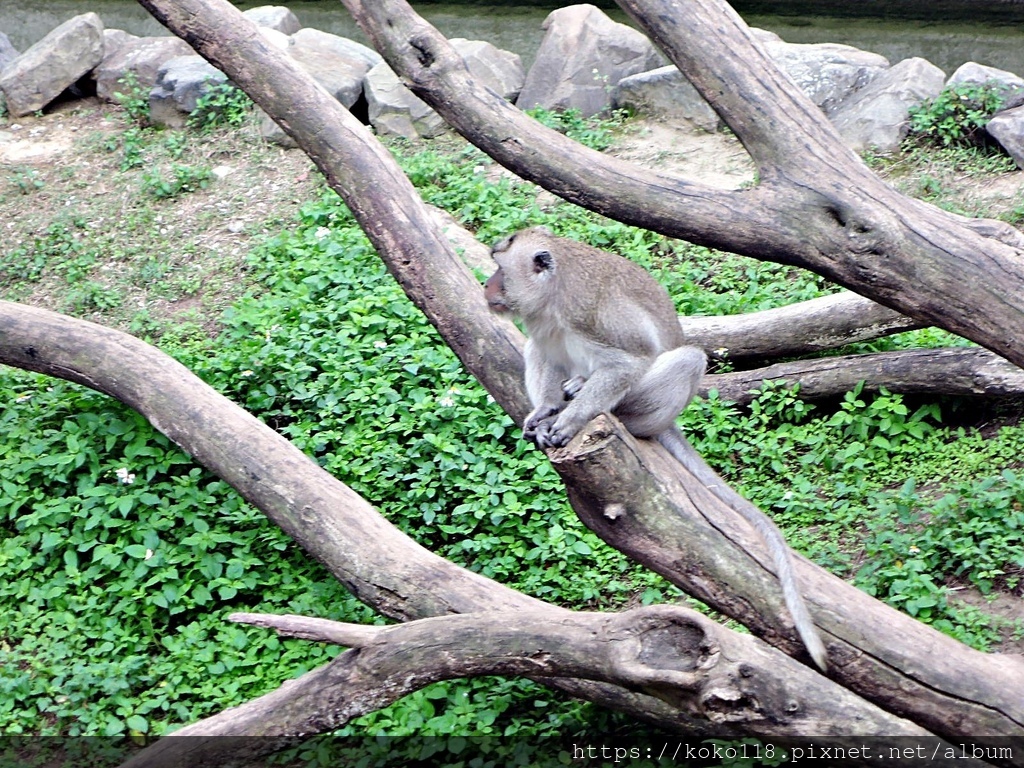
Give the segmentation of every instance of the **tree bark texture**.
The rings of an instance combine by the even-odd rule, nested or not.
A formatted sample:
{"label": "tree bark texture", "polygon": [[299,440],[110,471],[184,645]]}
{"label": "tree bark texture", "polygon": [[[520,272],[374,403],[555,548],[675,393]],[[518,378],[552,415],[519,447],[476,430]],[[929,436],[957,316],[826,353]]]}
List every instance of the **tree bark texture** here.
{"label": "tree bark texture", "polygon": [[761,259],[805,267],[924,324],[942,326],[1024,366],[1024,236],[1006,224],[990,221],[975,223],[899,194],[876,177],[843,143],[827,119],[772,62],[724,0],[620,0],[620,5],[681,70],[739,138],[758,166],[760,184],[748,190],[722,191],[641,169],[581,146],[542,126],[475,81],[446,39],[413,11],[405,0],[342,0],[375,46],[408,86],[465,137],[514,172],[575,203],[624,222],[697,243]]}
{"label": "tree bark texture", "polygon": [[850,344],[919,328],[921,324],[871,300],[850,292],[843,292],[764,311],[722,316],[680,316],[680,324],[688,343],[702,348],[731,361],[753,359],[770,359],[818,353]]}
{"label": "tree bark texture", "polygon": [[[719,721],[752,723],[751,731],[781,744],[802,742],[808,733],[830,737],[829,744],[857,741],[850,733],[868,732],[933,739],[926,731],[853,697],[809,669],[791,662],[775,668],[777,652],[754,638],[727,631],[695,611],[673,606],[653,606],[616,614],[566,613],[556,620],[547,612],[485,613],[429,618],[391,627],[371,627],[292,616],[232,614],[232,620],[276,629],[282,635],[341,644],[353,648],[322,668],[305,676],[301,685],[292,680],[273,693],[180,730],[131,759],[123,768],[162,768],[181,765],[234,765],[264,753],[268,744],[280,749],[301,739],[302,734],[337,729],[355,717],[380,708],[433,682],[477,675],[520,675],[536,678],[572,677],[606,682],[653,696],[683,710],[713,712]],[[225,739],[221,734],[248,733],[249,739]]]}
{"label": "tree bark texture", "polygon": [[703,396],[715,389],[723,400],[745,404],[751,401],[766,381],[799,386],[799,396],[807,400],[839,396],[863,382],[865,390],[874,391],[885,387],[888,391],[911,394],[1001,397],[1018,397],[1024,394],[1024,370],[986,350],[971,348],[907,350],[787,362],[747,371],[705,375],[699,391]]}

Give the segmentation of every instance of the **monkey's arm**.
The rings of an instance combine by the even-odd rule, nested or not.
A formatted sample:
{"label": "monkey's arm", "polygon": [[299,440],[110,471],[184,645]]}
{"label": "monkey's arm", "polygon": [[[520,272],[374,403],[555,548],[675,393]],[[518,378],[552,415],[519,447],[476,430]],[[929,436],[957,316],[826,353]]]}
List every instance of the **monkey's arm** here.
{"label": "monkey's arm", "polygon": [[[594,372],[585,380],[578,374],[574,374],[570,382],[574,394],[570,402],[558,413],[557,417],[543,422],[536,431],[537,443],[543,447],[556,447],[564,445],[592,419],[601,413],[613,411],[635,382],[639,381],[649,364],[647,360],[621,351],[608,349],[601,352]],[[564,380],[558,382],[558,388],[564,400],[567,391],[563,385]]]}
{"label": "monkey's arm", "polygon": [[562,384],[567,376],[567,371],[559,365],[554,364],[548,360],[533,339],[528,339],[524,350],[525,370],[525,384],[533,409],[525,420],[523,428],[524,439],[535,440],[541,424],[559,413],[566,404]]}

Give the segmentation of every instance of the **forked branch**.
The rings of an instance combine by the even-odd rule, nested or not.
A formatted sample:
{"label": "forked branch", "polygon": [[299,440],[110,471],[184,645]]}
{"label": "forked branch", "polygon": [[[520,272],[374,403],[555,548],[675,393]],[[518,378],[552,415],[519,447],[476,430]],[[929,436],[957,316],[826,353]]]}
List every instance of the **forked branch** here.
{"label": "forked branch", "polygon": [[820,112],[769,59],[725,0],[689,0],[667,4],[658,0],[620,0],[623,7],[694,84],[749,150],[759,165],[760,183],[752,189],[728,192],[645,171],[581,147],[543,127],[477,84],[445,37],[415,13],[405,0],[342,0],[379,51],[405,82],[455,129],[510,170],[568,200],[621,221],[694,242],[761,259],[802,266],[924,324],[940,326],[992,350],[1019,365],[1024,365],[1024,236],[999,221],[977,224],[901,195],[878,179],[842,142]]}

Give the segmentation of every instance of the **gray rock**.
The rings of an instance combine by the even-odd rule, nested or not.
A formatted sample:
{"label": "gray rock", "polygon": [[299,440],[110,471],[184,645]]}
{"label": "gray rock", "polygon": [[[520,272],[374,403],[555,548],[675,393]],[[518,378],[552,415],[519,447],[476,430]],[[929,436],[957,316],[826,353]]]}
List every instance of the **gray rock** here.
{"label": "gray rock", "polygon": [[792,44],[781,41],[761,40],[762,44],[770,57],[826,115],[831,115],[847,97],[866,86],[878,75],[890,67],[885,57],[849,46],[836,44]]}
{"label": "gray rock", "polygon": [[973,62],[965,62],[948,78],[947,85],[968,84],[976,84],[981,85],[990,84],[994,85],[1000,89],[1004,98],[1004,109],[1011,109],[1024,104],[1024,79],[1013,73]]}
{"label": "gray rock", "polygon": [[1000,112],[989,121],[985,128],[989,135],[1003,147],[1013,159],[1019,168],[1024,169],[1024,105]]}
{"label": "gray rock", "polygon": [[310,29],[305,29],[291,37],[287,52],[330,93],[349,109],[363,96],[363,81],[372,66],[382,61],[375,51],[373,57],[367,55],[365,47],[344,38]]}
{"label": "gray rock", "polygon": [[576,108],[585,116],[591,116],[611,107],[611,90],[623,78],[661,66],[664,62],[648,39],[633,28],[613,21],[593,5],[577,5],[554,10],[544,22],[545,35],[516,104],[523,109],[538,107],[561,110]]}
{"label": "gray rock", "polygon": [[[347,108],[352,109],[364,99],[364,81],[374,60],[381,61],[379,55],[359,44],[344,38],[310,29],[305,29],[288,38],[287,52],[333,96]],[[269,115],[263,114],[260,125],[261,135],[267,140],[286,147],[294,147],[295,143]]]}
{"label": "gray rock", "polygon": [[150,119],[153,124],[174,128],[181,128],[186,124],[188,115],[195,110],[199,98],[214,84],[226,82],[227,76],[197,55],[188,55],[173,58],[167,61],[160,67],[154,86],[150,92]]}
{"label": "gray rock", "polygon": [[112,39],[108,38],[107,53],[103,60],[93,73],[96,84],[97,97],[113,102],[115,93],[124,91],[123,80],[131,73],[140,87],[148,91],[155,85],[160,68],[169,60],[176,57],[195,55],[191,47],[180,38],[167,36],[141,38],[128,35],[129,39],[122,39],[121,45],[111,46]]}
{"label": "gray rock", "polygon": [[612,93],[612,107],[632,110],[639,114],[677,122],[684,121],[699,131],[714,132],[722,128],[722,121],[706,101],[674,65],[664,67],[630,76],[619,81]]}
{"label": "gray rock", "polygon": [[74,84],[102,61],[103,55],[103,24],[98,15],[90,12],[73,18],[63,23],[7,65],[0,76],[0,88],[4,93],[9,114],[16,117],[41,109],[51,102],[63,91]]}
{"label": "gray rock", "polygon": [[[365,78],[364,89],[367,101],[369,121],[380,135],[391,135],[409,138],[432,138],[446,130],[446,125],[440,116],[402,84],[396,74],[386,64],[381,63],[371,69]],[[518,56],[496,48],[488,43],[455,38],[451,42],[456,51],[463,57],[470,72],[481,84],[506,98],[520,90],[523,80],[522,67]]]}
{"label": "gray rock", "polygon": [[368,67],[372,67],[383,62],[383,58],[374,50],[352,40],[311,28],[304,28],[291,35],[293,47],[308,50],[314,50],[326,53],[330,52],[339,57],[362,59]]}
{"label": "gray rock", "polygon": [[19,56],[19,52],[16,50],[6,34],[0,31],[0,71],[8,63]]}
{"label": "gray rock", "polygon": [[489,42],[468,40],[463,38],[454,38],[449,41],[464,60],[467,67],[474,77],[490,88],[507,101],[514,101],[520,93],[525,81],[525,72],[519,55],[499,49]]}
{"label": "gray rock", "polygon": [[290,36],[278,30],[269,27],[259,26],[259,30],[262,36],[274,46],[280,50],[287,52],[291,45],[291,40]]}
{"label": "gray rock", "polygon": [[894,152],[909,132],[909,108],[939,94],[944,86],[945,74],[937,67],[921,58],[905,59],[877,76],[866,86],[844,101],[831,117],[847,145],[859,152],[871,148],[883,153]]}
{"label": "gray rock", "polygon": [[371,69],[365,78],[364,87],[367,100],[369,120],[379,135],[388,135],[409,138],[431,138],[445,131],[445,123],[437,113],[402,84],[398,77],[387,64],[381,63]]}
{"label": "gray rock", "polygon": [[947,85],[952,85],[961,83],[984,84],[991,82],[1003,84],[1015,89],[1024,88],[1024,79],[1013,73],[974,62],[965,62],[948,78]]}
{"label": "gray rock", "polygon": [[244,11],[243,15],[258,25],[276,30],[287,35],[291,35],[301,30],[301,25],[297,17],[289,8],[281,6],[261,6]]}

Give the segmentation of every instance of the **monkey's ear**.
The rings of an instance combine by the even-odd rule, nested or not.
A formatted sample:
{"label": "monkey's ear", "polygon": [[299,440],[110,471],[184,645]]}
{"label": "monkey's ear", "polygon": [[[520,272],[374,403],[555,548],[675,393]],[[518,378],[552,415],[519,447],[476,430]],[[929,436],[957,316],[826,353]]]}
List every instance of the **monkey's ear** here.
{"label": "monkey's ear", "polygon": [[533,270],[535,274],[550,270],[554,267],[554,261],[550,252],[546,250],[538,250],[533,255]]}

